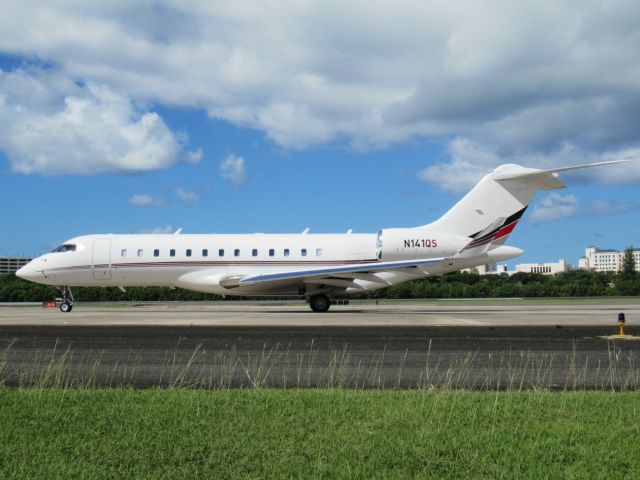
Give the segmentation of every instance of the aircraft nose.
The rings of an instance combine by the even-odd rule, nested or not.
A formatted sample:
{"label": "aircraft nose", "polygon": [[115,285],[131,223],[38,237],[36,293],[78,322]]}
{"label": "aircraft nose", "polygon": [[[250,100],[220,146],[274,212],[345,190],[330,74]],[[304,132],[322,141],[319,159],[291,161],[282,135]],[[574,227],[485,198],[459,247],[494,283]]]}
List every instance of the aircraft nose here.
{"label": "aircraft nose", "polygon": [[26,270],[26,265],[16,271],[15,275],[20,278],[25,278]]}
{"label": "aircraft nose", "polygon": [[39,276],[36,270],[30,262],[22,267],[15,272],[16,276],[25,280],[33,280]]}

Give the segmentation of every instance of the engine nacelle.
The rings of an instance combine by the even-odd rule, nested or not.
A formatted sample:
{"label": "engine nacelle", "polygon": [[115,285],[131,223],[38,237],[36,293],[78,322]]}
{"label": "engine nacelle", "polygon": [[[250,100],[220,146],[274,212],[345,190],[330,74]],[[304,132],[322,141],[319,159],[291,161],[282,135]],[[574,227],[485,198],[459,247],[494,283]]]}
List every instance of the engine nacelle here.
{"label": "engine nacelle", "polygon": [[376,246],[377,258],[382,261],[389,261],[419,259],[452,256],[469,243],[470,239],[463,236],[433,231],[429,229],[413,228],[392,228],[379,231]]}

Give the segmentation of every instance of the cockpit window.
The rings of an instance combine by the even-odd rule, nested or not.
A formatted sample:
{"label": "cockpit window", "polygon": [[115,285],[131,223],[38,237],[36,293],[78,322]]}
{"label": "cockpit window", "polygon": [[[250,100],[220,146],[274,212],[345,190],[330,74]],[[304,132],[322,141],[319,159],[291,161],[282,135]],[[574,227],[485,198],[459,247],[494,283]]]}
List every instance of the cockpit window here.
{"label": "cockpit window", "polygon": [[52,253],[65,252],[72,252],[76,251],[76,245],[72,244],[64,244],[59,246],[52,251]]}

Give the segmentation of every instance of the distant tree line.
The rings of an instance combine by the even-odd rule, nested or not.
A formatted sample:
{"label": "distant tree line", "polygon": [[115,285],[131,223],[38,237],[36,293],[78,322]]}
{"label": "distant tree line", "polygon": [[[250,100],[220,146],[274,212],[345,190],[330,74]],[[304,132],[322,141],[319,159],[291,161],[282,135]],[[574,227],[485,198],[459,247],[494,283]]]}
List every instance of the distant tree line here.
{"label": "distant tree line", "polygon": [[548,275],[529,273],[482,275],[461,272],[413,281],[376,291],[367,292],[361,295],[364,298],[498,298],[521,297],[577,297],[600,296],[629,296],[640,295],[640,276],[627,277],[616,273],[577,270],[553,275]]}
{"label": "distant tree line", "polygon": [[[438,277],[427,278],[351,296],[355,298],[381,298],[400,299],[423,298],[484,298],[622,296],[640,295],[640,275],[628,269],[620,273],[606,272],[591,272],[579,270],[553,275],[547,275],[527,273],[485,275],[457,272]],[[128,288],[123,292],[117,288],[79,287],[72,290],[77,301],[185,301],[220,300],[223,296],[180,289],[173,289],[158,287],[140,287]],[[25,281],[13,275],[0,275],[0,302],[41,301],[53,299],[59,295],[56,288]],[[232,300],[240,297],[227,297]],[[247,299],[256,297],[241,297]]]}
{"label": "distant tree line", "polygon": [[[184,301],[217,300],[222,299],[219,295],[208,294],[181,289],[173,289],[161,287],[132,287],[123,292],[119,289],[114,287],[77,287],[72,289],[73,294],[76,301]],[[56,287],[43,285],[23,280],[12,274],[0,275],[0,302],[42,301],[54,299],[60,295]]]}

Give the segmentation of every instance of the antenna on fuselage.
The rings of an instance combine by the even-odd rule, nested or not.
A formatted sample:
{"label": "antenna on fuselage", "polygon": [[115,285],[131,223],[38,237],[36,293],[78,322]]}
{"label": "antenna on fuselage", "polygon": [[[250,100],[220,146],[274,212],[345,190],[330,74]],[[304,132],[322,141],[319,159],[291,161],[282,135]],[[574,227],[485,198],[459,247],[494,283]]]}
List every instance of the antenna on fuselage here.
{"label": "antenna on fuselage", "polygon": [[181,233],[182,229],[183,228],[178,228],[174,233],[174,235],[179,235]]}
{"label": "antenna on fuselage", "polygon": [[302,234],[306,234],[308,233],[310,229],[308,227],[306,228],[302,231]]}

